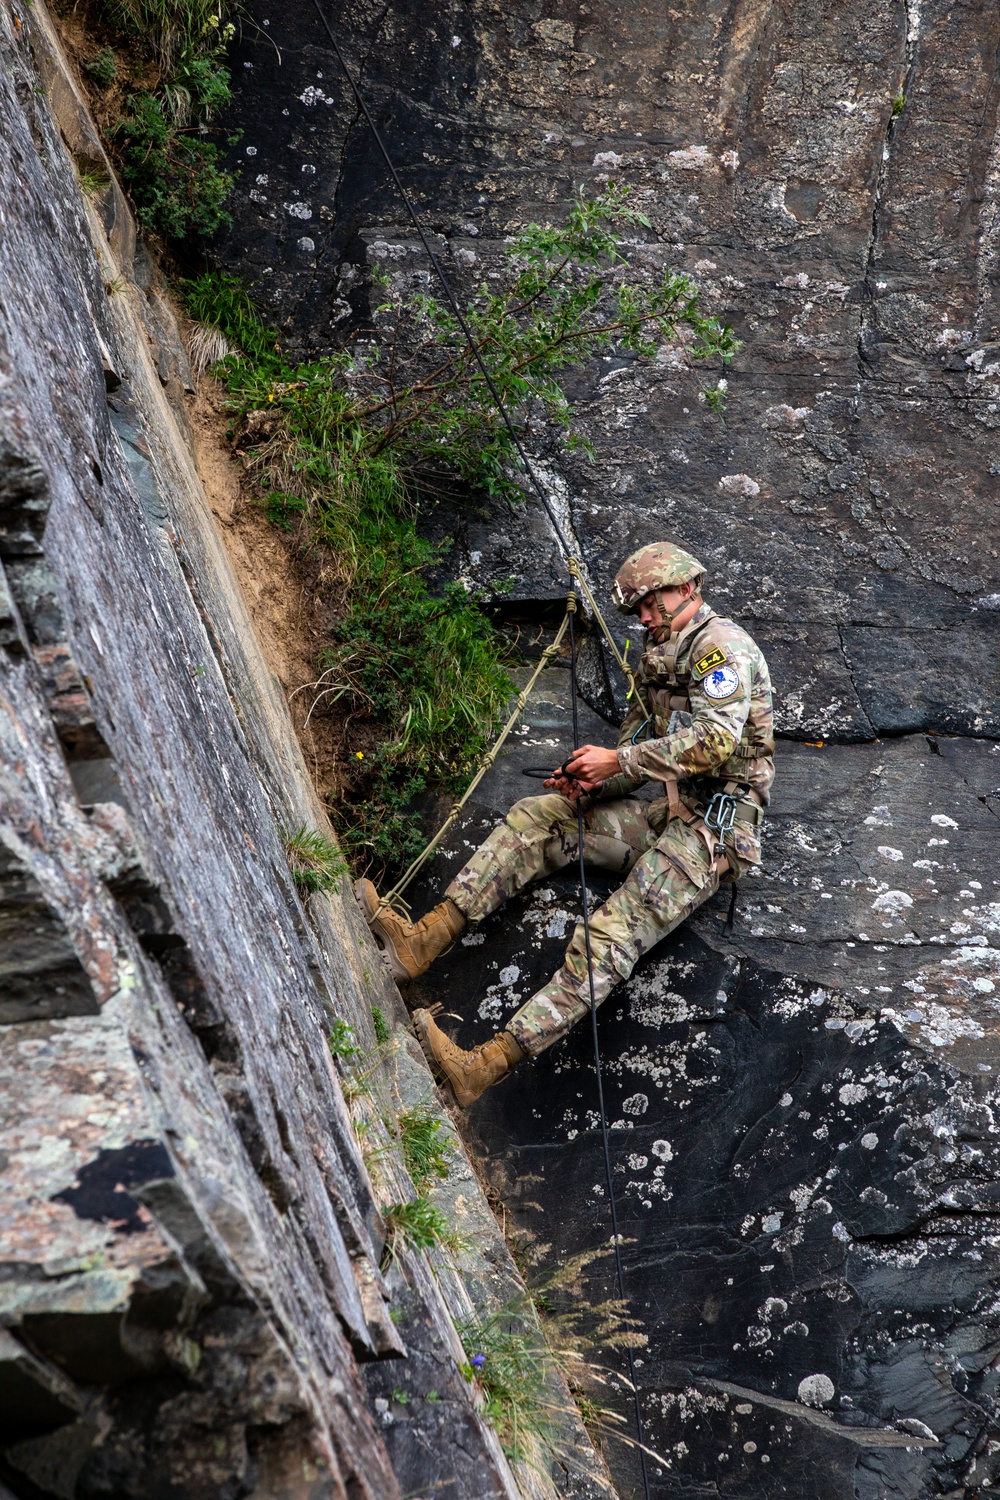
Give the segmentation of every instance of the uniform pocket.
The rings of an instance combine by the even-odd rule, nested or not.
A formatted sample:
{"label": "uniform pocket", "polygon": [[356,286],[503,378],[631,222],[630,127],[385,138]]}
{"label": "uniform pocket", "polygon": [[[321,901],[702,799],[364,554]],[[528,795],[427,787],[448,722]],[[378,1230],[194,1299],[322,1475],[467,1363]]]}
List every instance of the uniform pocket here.
{"label": "uniform pocket", "polygon": [[727,834],[724,841],[726,846],[735,856],[738,866],[736,873],[738,879],[750,866],[761,864],[761,848],[759,836],[756,831],[736,823]]}
{"label": "uniform pocket", "polygon": [[701,889],[705,884],[709,874],[709,857],[705,839],[678,817],[670,822],[666,831],[657,841],[656,848],[678,869],[689,879],[696,889]]}

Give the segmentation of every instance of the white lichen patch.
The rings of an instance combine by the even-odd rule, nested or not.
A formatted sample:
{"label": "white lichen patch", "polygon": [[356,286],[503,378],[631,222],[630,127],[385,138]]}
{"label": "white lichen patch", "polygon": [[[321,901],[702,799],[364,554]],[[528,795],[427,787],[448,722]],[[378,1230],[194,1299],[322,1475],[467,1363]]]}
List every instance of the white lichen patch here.
{"label": "white lichen patch", "polygon": [[897,916],[914,905],[913,897],[907,892],[900,890],[887,890],[876,897],[872,904],[873,911],[892,916]]}
{"label": "white lichen patch", "polygon": [[716,167],[716,160],[709,148],[701,144],[675,150],[668,153],[669,162],[674,167],[683,171],[701,171]]}
{"label": "white lichen patch", "polygon": [[645,1113],[649,1106],[649,1097],[644,1093],[636,1093],[623,1101],[621,1107],[624,1113],[633,1116],[639,1116]]}
{"label": "white lichen patch", "polygon": [[831,1379],[826,1374],[813,1374],[800,1381],[797,1391],[797,1398],[801,1403],[813,1407],[820,1408],[829,1404],[833,1399],[835,1392],[835,1388]]}
{"label": "white lichen patch", "polygon": [[760,494],[760,484],[750,476],[742,473],[722,476],[718,482],[718,490],[728,493],[741,495],[752,498]]}

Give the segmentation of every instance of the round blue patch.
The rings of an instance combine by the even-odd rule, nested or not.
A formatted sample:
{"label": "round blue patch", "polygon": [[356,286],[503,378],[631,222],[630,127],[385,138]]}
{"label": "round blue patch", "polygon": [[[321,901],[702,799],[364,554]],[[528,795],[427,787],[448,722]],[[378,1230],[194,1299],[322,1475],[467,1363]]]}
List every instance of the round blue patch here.
{"label": "round blue patch", "polygon": [[706,675],[701,684],[703,690],[708,697],[718,700],[729,698],[740,689],[740,680],[738,672],[731,666],[727,664],[717,668]]}

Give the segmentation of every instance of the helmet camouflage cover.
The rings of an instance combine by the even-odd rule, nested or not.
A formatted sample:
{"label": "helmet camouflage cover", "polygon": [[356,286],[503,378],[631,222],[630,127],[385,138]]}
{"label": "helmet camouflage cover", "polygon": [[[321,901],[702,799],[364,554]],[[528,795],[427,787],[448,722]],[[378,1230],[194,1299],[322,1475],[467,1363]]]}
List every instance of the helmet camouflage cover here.
{"label": "helmet camouflage cover", "polygon": [[628,557],[616,575],[612,591],[614,601],[619,611],[626,614],[634,613],[640,600],[653,590],[675,586],[704,575],[705,568],[695,557],[674,544],[667,542],[660,542],[646,545]]}

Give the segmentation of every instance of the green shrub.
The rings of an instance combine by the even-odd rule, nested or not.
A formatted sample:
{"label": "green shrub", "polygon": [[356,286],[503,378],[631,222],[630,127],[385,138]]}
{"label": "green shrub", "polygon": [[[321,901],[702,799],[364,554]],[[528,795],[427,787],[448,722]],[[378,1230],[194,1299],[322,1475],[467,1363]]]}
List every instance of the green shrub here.
{"label": "green shrub", "polygon": [[223,206],[233,184],[232,175],[218,168],[219,148],[191,128],[178,127],[169,117],[167,101],[146,92],[135,92],[128,97],[125,109],[114,130],[122,178],[133,200],[139,218],[145,227],[177,241],[189,235],[209,235],[232,219]]}
{"label": "green shrub", "polygon": [[371,1007],[373,1026],[377,1046],[385,1046],[391,1039],[391,1029],[383,1011],[380,1007],[374,1005]]}
{"label": "green shrub", "polygon": [[707,407],[713,412],[721,415],[725,408],[727,392],[727,383],[726,379],[720,379],[714,387],[704,389],[701,393]]}
{"label": "green shrub", "polygon": [[102,88],[108,87],[117,78],[117,65],[114,51],[109,47],[104,47],[89,61],[84,64],[84,71]]}
{"label": "green shrub", "polygon": [[163,89],[173,120],[180,125],[193,121],[206,124],[213,118],[216,112],[231,101],[230,71],[211,57],[185,55],[180,61],[177,68]]}
{"label": "green shrub", "polygon": [[[97,0],[103,22],[128,51],[131,62],[140,61],[144,86],[126,90],[119,117],[109,126],[109,143],[142,225],[174,241],[209,235],[232,220],[224,207],[234,178],[220,166],[218,146],[208,138],[209,124],[231,97],[229,72],[222,58],[236,30],[232,19],[242,8],[228,0]],[[105,88],[119,75],[115,54],[106,46],[86,69]]]}
{"label": "green shrub", "polygon": [[339,1061],[348,1062],[360,1056],[361,1050],[356,1044],[352,1027],[341,1019],[337,1017],[332,1023],[328,1039],[329,1048],[332,1056]]}

